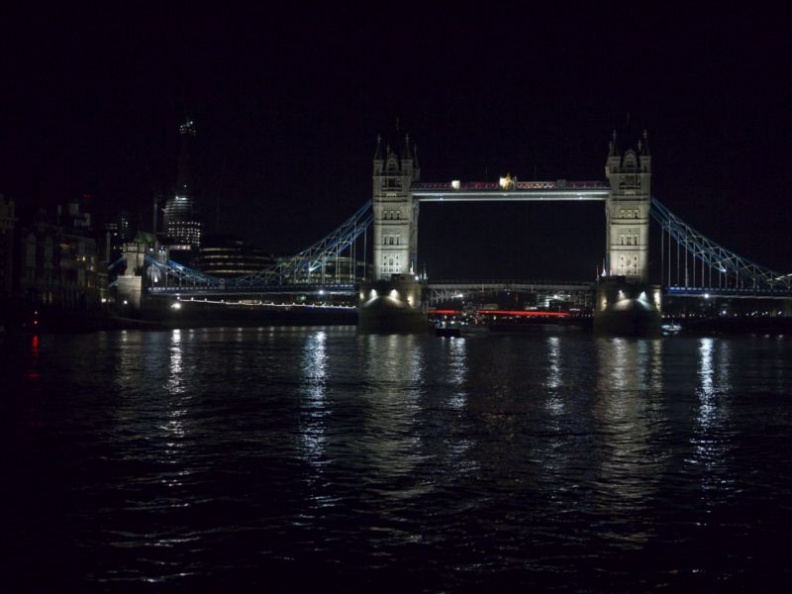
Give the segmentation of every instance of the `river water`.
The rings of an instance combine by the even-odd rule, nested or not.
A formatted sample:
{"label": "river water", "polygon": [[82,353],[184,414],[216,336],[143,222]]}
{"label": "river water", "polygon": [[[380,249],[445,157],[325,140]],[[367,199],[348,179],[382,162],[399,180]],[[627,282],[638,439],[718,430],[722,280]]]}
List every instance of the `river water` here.
{"label": "river water", "polygon": [[675,592],[788,591],[792,580],[787,541],[792,526],[792,337],[674,337],[658,339],[596,338],[586,332],[560,329],[454,338],[425,335],[363,335],[353,327],[274,327],[111,332],[33,337],[3,345],[1,369],[6,446],[6,551],[8,592],[191,592],[198,591],[315,592]]}

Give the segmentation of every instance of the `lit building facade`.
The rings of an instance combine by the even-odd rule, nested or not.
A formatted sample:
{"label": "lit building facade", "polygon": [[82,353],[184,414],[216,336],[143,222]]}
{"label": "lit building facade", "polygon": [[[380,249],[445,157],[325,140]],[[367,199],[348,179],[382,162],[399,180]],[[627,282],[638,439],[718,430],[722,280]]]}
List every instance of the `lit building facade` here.
{"label": "lit building facade", "polygon": [[204,273],[221,278],[230,278],[252,274],[256,274],[274,267],[276,263],[275,257],[268,252],[255,246],[241,238],[228,236],[207,237],[205,244],[201,246],[193,263],[194,267]]}
{"label": "lit building facade", "polygon": [[136,229],[131,220],[130,214],[126,211],[121,211],[115,215],[112,219],[105,224],[105,230],[108,237],[107,243],[112,250],[120,250],[125,242],[130,241],[135,235]]}
{"label": "lit building facade", "polygon": [[[92,236],[91,229],[51,223],[44,217],[40,217],[29,226],[22,229],[20,241],[19,290],[26,304],[47,307],[65,311],[87,311],[99,307],[106,277],[99,273],[99,257],[96,239]],[[78,216],[79,221],[87,219]]]}
{"label": "lit building facade", "polygon": [[607,257],[606,271],[608,275],[623,277],[629,282],[640,283],[648,283],[648,256],[651,197],[651,162],[646,135],[638,142],[638,152],[628,149],[621,155],[616,144],[616,137],[614,132],[606,164],[605,171],[612,192],[606,203]]}
{"label": "lit building facade", "polygon": [[649,284],[648,248],[651,199],[651,162],[645,132],[638,144],[637,151],[629,149],[620,154],[614,133],[605,167],[605,172],[610,185],[610,194],[606,200],[606,259],[605,273],[599,280],[596,289],[596,303],[594,311],[594,329],[595,333],[648,336],[660,335],[662,290],[660,286]]}
{"label": "lit building facade", "polygon": [[17,220],[15,216],[15,205],[14,201],[6,200],[4,196],[0,194],[0,302],[10,298],[13,292],[14,285],[14,281],[13,277],[14,271],[13,261],[14,257],[14,233]]}
{"label": "lit building facade", "polygon": [[400,149],[392,149],[389,145],[383,150],[379,137],[374,160],[373,185],[374,240],[373,253],[373,261],[375,280],[390,279],[393,275],[412,274],[416,268],[417,240],[419,202],[412,197],[411,184],[420,180],[420,170],[415,149],[410,146],[409,136],[406,135]]}
{"label": "lit building facade", "polygon": [[180,126],[180,148],[178,162],[177,184],[175,194],[167,200],[164,210],[163,221],[164,233],[169,240],[171,249],[189,251],[201,245],[203,225],[196,207],[190,173],[190,163],[192,148],[197,131],[193,121],[189,120]]}

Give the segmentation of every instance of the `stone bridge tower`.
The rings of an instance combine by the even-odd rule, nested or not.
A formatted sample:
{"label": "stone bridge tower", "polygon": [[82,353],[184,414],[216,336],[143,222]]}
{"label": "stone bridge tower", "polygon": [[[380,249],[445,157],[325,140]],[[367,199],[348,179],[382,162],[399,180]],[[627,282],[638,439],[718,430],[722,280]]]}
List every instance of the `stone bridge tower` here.
{"label": "stone bridge tower", "polygon": [[373,183],[373,256],[374,276],[376,280],[390,279],[393,275],[413,274],[416,268],[419,203],[413,199],[411,192],[411,183],[419,180],[420,172],[415,147],[411,147],[409,136],[405,135],[404,139],[395,148],[388,145],[383,149],[381,138],[378,138],[374,160]]}
{"label": "stone bridge tower", "polygon": [[359,317],[358,328],[365,331],[390,331],[427,330],[427,320],[422,301],[422,288],[415,276],[417,249],[419,202],[413,199],[411,188],[412,183],[419,180],[420,174],[415,147],[410,145],[409,135],[405,135],[396,147],[382,146],[382,140],[378,138],[374,160],[372,201],[374,218],[373,223],[373,281],[360,286],[358,313]]}
{"label": "stone bridge tower", "polygon": [[611,188],[610,195],[606,203],[606,273],[612,276],[623,276],[628,283],[648,283],[648,251],[651,198],[651,161],[648,148],[646,131],[638,144],[638,153],[630,148],[620,155],[616,142],[616,135],[614,131],[605,168],[605,172]]}
{"label": "stone bridge tower", "polygon": [[628,148],[622,155],[617,148],[615,131],[605,166],[605,173],[610,185],[610,194],[606,201],[606,258],[604,276],[598,280],[594,313],[594,329],[600,333],[644,335],[659,334],[661,317],[661,287],[649,285],[649,230],[651,199],[651,161],[648,148],[646,131],[638,144],[637,151]]}

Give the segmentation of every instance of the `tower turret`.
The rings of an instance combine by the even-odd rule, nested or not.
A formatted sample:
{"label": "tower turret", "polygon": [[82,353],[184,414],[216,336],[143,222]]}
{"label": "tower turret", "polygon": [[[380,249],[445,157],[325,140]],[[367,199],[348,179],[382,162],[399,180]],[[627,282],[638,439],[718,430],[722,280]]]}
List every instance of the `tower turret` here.
{"label": "tower turret", "polygon": [[595,332],[611,334],[656,335],[660,333],[661,307],[661,287],[649,284],[648,262],[649,222],[651,203],[651,165],[646,132],[637,144],[637,151],[631,148],[621,151],[614,131],[605,165],[605,173],[610,185],[610,193],[606,201],[606,263],[604,275],[597,284],[594,323]]}
{"label": "tower turret", "polygon": [[610,195],[606,202],[607,256],[606,270],[610,276],[623,276],[627,282],[642,283],[648,282],[648,257],[649,223],[651,200],[651,163],[645,131],[643,138],[638,144],[638,152],[630,148],[620,154],[616,141],[615,131],[606,162],[605,172],[610,185]]}
{"label": "tower turret", "polygon": [[359,298],[359,328],[365,331],[425,331],[427,327],[426,315],[422,303],[422,288],[414,274],[416,268],[419,203],[412,196],[412,184],[418,180],[418,170],[415,150],[406,134],[401,139],[397,124],[397,133],[394,145],[388,144],[383,145],[382,138],[378,136],[373,163],[372,195],[373,213],[373,280],[361,284]]}
{"label": "tower turret", "polygon": [[409,136],[405,135],[395,149],[388,144],[383,152],[381,144],[382,140],[378,137],[374,161],[373,191],[374,233],[374,258],[375,280],[387,279],[394,275],[407,274],[415,271],[417,254],[417,236],[418,202],[412,199],[411,184],[418,179],[413,157],[414,151],[410,145]]}

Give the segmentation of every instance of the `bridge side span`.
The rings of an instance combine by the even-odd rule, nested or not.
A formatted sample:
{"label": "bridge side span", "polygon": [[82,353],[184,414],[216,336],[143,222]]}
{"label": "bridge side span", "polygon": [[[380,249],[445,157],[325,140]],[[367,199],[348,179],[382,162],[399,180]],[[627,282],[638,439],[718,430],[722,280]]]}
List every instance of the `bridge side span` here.
{"label": "bridge side span", "polygon": [[280,284],[289,284],[311,282],[313,274],[322,268],[325,263],[350,248],[359,237],[366,232],[373,220],[372,201],[369,200],[351,217],[327,236],[295,255],[279,263],[275,268],[263,271],[258,274],[231,279],[226,283],[230,286],[242,288],[259,285]]}
{"label": "bridge side span", "polygon": [[[662,231],[668,238],[669,253],[667,258],[663,249],[663,274],[668,285],[672,285],[671,258],[670,248],[672,239],[677,247],[677,277],[684,269],[684,278],[679,278],[676,284],[686,287],[696,287],[713,286],[711,277],[713,270],[718,277],[718,286],[735,289],[750,289],[772,292],[792,293],[792,275],[779,273],[746,259],[710,240],[671,212],[657,199],[653,197],[650,212],[652,217],[660,226]],[[687,261],[689,255],[693,262],[689,271]],[[684,251],[684,262],[679,263],[681,251]],[[698,269],[695,262],[699,262]]]}

